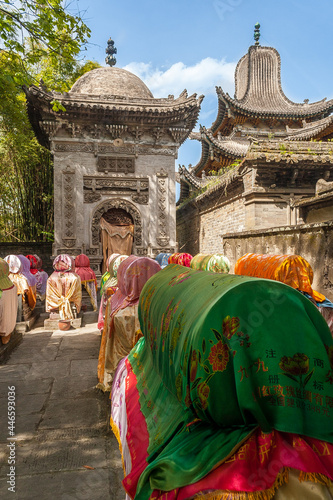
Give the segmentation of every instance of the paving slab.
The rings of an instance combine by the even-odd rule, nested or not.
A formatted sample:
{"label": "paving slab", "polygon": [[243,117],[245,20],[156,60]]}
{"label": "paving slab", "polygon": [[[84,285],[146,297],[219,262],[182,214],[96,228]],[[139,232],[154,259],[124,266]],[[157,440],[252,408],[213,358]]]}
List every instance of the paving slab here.
{"label": "paving slab", "polygon": [[95,397],[97,392],[96,386],[98,382],[97,376],[89,374],[90,375],[81,375],[73,377],[67,377],[59,378],[54,382],[50,396],[50,399],[68,398],[70,399],[86,397]]}
{"label": "paving slab", "polygon": [[82,427],[90,427],[99,422],[99,418],[101,411],[100,402],[95,399],[91,398],[90,399],[76,400],[75,401],[67,399],[50,400],[39,427],[41,429],[62,427],[62,428],[79,426]]}
{"label": "paving slab", "polygon": [[92,374],[97,374],[97,367],[98,363],[96,359],[89,359],[81,360],[83,359],[78,360],[74,359],[76,360],[71,360],[70,368],[70,372],[71,376],[75,376],[85,374],[83,375]]}
{"label": "paving slab", "polygon": [[20,380],[28,374],[30,370],[32,365],[28,363],[24,364],[14,365],[0,365],[0,383],[7,383],[10,387],[14,382],[16,380]]}
{"label": "paving slab", "polygon": [[[70,359],[65,359],[63,360],[45,361],[32,363],[31,368],[27,374],[26,379],[28,380],[42,378],[47,376],[52,378],[59,377],[59,378],[69,376],[70,370]],[[21,366],[19,365],[12,365],[15,366]]]}
{"label": "paving slab", "polygon": [[[126,497],[121,484],[123,477],[121,457],[117,441],[113,435],[109,425],[110,411],[110,401],[107,395],[96,389],[97,379],[97,367],[100,338],[97,325],[93,324],[68,332],[44,331],[42,326],[24,334],[22,342],[10,356],[8,362],[0,367],[0,421],[6,423],[0,427],[0,499],[39,500],[122,500]],[[9,473],[8,456],[7,399],[9,386],[14,385],[16,397],[15,445],[16,459],[16,493],[9,492],[5,474]]]}
{"label": "paving slab", "polygon": [[[115,475],[110,473],[109,469],[97,469],[93,470],[83,468],[79,471],[64,471],[52,473],[28,476],[22,476],[19,474],[17,478],[16,489],[17,494],[8,493],[6,480],[0,480],[0,498],[4,500],[10,499],[29,500],[105,500],[110,498],[110,479],[115,480]],[[122,499],[126,496],[123,491],[121,495],[114,498],[118,500]],[[116,487],[119,491],[119,483]]]}

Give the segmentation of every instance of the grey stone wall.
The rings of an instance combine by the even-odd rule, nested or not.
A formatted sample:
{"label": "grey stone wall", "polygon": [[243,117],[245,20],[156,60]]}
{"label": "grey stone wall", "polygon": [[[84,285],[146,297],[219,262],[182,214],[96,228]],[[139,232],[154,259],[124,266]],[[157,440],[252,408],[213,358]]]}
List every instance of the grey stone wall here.
{"label": "grey stone wall", "polygon": [[44,242],[0,242],[0,257],[3,258],[10,254],[18,255],[20,254],[25,256],[31,254],[36,254],[42,258],[43,264],[43,269],[50,275],[53,271],[52,262],[51,258],[52,252],[52,243]]}

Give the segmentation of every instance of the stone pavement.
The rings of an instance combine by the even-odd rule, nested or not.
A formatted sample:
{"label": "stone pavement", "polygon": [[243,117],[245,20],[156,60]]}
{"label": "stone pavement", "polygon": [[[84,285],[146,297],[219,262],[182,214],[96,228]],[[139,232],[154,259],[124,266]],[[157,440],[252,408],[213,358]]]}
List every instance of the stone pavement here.
{"label": "stone pavement", "polygon": [[[0,366],[0,500],[124,500],[125,494],[121,484],[123,473],[118,444],[111,431],[109,424],[110,402],[108,396],[95,388],[100,337],[95,323],[76,330],[47,332],[37,323],[35,328],[24,335],[22,342],[12,353],[6,364]],[[15,391],[15,441],[9,436],[8,421],[8,400],[13,400]],[[11,470],[10,459],[15,466],[15,493],[8,490]]]}

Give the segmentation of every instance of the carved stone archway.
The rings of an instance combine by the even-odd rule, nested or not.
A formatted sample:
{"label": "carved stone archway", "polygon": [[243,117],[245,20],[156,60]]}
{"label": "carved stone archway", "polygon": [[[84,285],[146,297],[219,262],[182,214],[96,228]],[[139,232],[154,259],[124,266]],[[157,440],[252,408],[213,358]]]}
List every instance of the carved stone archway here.
{"label": "carved stone archway", "polygon": [[140,211],[133,204],[126,200],[120,199],[110,199],[112,200],[107,200],[97,206],[93,214],[91,230],[92,234],[92,245],[97,246],[99,245],[100,220],[104,213],[111,209],[116,208],[120,208],[124,210],[130,214],[133,220],[134,224],[134,243],[137,247],[142,245],[142,219]]}

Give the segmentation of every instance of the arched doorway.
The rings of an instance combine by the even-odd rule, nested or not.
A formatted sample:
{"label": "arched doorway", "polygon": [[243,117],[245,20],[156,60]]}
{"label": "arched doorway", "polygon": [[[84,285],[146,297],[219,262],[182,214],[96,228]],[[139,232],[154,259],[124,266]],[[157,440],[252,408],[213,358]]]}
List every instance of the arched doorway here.
{"label": "arched doorway", "polygon": [[110,255],[116,253],[130,255],[132,252],[134,233],[134,222],[132,216],[125,210],[121,208],[111,208],[104,212],[100,219],[100,232],[103,255],[102,272],[103,274],[107,269],[107,262]]}

